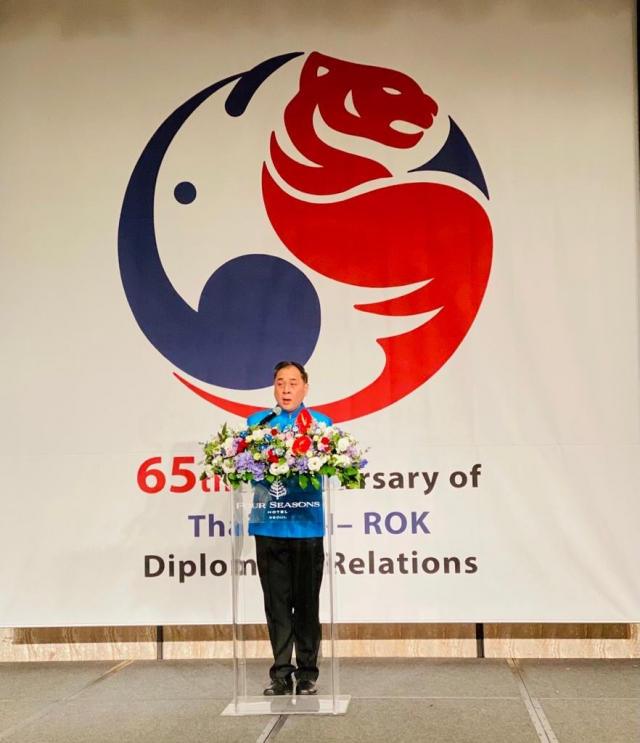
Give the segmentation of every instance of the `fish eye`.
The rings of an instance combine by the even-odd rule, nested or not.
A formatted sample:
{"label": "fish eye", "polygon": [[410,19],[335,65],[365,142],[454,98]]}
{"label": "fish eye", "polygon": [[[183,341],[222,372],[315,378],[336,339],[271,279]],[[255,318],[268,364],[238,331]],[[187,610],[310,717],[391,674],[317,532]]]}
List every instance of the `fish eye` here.
{"label": "fish eye", "polygon": [[401,91],[397,89],[390,87],[383,87],[383,90],[387,93],[393,95],[401,95]]}
{"label": "fish eye", "polygon": [[185,181],[177,184],[174,190],[174,196],[177,201],[182,204],[189,204],[193,202],[197,195],[197,191],[194,185],[191,182]]}

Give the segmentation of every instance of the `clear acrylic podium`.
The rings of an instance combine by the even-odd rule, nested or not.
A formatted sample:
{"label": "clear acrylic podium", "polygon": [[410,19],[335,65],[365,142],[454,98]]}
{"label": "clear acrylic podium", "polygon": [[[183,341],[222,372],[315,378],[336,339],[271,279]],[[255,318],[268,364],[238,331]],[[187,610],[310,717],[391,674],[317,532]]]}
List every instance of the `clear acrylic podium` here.
{"label": "clear acrylic podium", "polygon": [[[257,571],[255,539],[247,533],[249,520],[254,503],[254,490],[249,484],[230,490],[233,647],[233,701],[223,710],[222,715],[307,714],[345,714],[351,697],[340,694],[338,660],[336,656],[337,627],[336,622],[335,550],[332,529],[333,498],[340,485],[336,478],[322,478],[321,488],[316,494],[323,499],[325,528],[324,545],[325,557],[320,599],[320,614],[322,637],[318,666],[320,673],[317,683],[318,693],[314,695],[263,696],[263,689],[269,684],[269,667],[273,661],[270,650],[259,655],[265,656],[253,661],[254,653],[257,624],[259,635],[268,639],[262,591]],[[270,646],[267,639],[261,647]]]}

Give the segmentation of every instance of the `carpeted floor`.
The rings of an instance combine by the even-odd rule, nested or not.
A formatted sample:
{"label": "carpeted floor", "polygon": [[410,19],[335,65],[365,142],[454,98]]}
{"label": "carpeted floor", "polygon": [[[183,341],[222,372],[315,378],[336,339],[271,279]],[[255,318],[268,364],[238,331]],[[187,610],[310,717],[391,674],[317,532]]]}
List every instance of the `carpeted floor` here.
{"label": "carpeted floor", "polygon": [[[232,667],[230,661],[175,661],[10,663],[0,664],[0,742],[29,743],[286,743],[303,740],[371,743],[397,741],[426,741],[434,743],[635,743],[640,740],[640,662],[634,659],[624,660],[355,659],[340,660],[340,692],[352,697],[346,716],[293,715],[237,717],[220,716],[232,696]],[[268,661],[251,661],[246,674],[249,693],[258,693],[268,682]],[[319,692],[325,691],[321,674]]]}

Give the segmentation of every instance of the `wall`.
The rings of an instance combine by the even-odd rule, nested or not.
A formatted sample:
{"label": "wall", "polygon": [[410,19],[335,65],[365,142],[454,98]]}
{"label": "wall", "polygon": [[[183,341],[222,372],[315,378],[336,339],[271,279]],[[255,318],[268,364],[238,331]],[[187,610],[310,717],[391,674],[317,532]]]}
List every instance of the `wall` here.
{"label": "wall", "polygon": [[[611,658],[640,657],[640,624],[485,624],[484,629],[484,653],[486,658]],[[0,629],[0,662],[32,661],[154,659],[158,657],[157,627],[85,627],[72,628]],[[341,657],[477,657],[476,626],[471,624],[360,625],[339,625],[338,651]],[[162,656],[166,659],[202,658],[231,658],[231,626],[213,626],[180,626],[163,628]],[[268,657],[269,649],[264,628],[256,627],[247,633],[257,639],[249,645],[247,654],[251,657]]]}

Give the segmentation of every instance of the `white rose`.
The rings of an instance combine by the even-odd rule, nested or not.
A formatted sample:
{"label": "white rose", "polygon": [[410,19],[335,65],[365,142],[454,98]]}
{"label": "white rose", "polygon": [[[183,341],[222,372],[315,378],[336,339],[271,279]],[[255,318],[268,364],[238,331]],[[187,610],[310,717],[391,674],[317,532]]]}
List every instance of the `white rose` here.
{"label": "white rose", "polygon": [[290,469],[289,464],[285,463],[281,464],[280,467],[280,473],[278,474],[284,475],[288,473]]}
{"label": "white rose", "polygon": [[311,457],[308,461],[308,467],[310,471],[314,472],[319,470],[322,465],[322,460],[318,457]]}
{"label": "white rose", "polygon": [[336,466],[341,467],[348,467],[351,463],[349,456],[345,454],[340,454],[335,457],[335,462]]}
{"label": "white rose", "polygon": [[347,450],[351,444],[350,440],[346,437],[343,437],[339,439],[337,443],[337,447],[338,451],[343,452]]}
{"label": "white rose", "polygon": [[259,442],[263,440],[266,433],[266,429],[257,429],[249,436],[248,436],[246,440],[249,441],[252,439],[254,441]]}
{"label": "white rose", "polygon": [[231,450],[234,446],[234,440],[232,437],[228,437],[222,444],[222,448],[226,450]]}
{"label": "white rose", "polygon": [[235,470],[235,464],[232,459],[225,459],[222,463],[222,468],[225,473],[229,474],[234,472]]}
{"label": "white rose", "polygon": [[248,443],[251,443],[254,439],[255,438],[250,435],[249,435],[245,437],[245,441]]}

